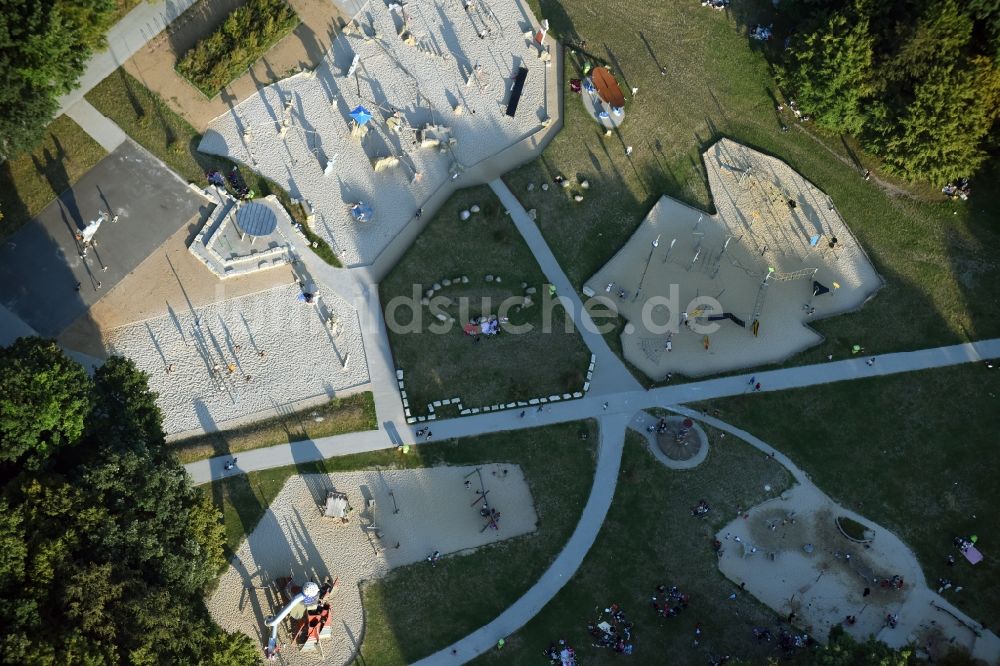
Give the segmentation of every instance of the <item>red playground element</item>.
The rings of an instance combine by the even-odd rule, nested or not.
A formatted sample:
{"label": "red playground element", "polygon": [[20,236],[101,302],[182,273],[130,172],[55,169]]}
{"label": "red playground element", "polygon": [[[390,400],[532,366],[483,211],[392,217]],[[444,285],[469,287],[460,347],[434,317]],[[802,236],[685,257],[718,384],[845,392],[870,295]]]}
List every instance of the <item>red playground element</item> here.
{"label": "red playground element", "polygon": [[[326,597],[339,586],[339,577],[331,581],[327,577],[320,587],[319,595],[315,603],[299,607],[300,611],[287,616],[291,623],[290,644],[298,647],[299,650],[315,648],[323,654],[320,639],[331,637],[332,629],[330,622],[332,611]],[[296,585],[291,577],[281,577],[276,580],[276,586],[282,595],[286,605],[302,592],[302,585]],[[279,646],[269,658],[275,659]]]}

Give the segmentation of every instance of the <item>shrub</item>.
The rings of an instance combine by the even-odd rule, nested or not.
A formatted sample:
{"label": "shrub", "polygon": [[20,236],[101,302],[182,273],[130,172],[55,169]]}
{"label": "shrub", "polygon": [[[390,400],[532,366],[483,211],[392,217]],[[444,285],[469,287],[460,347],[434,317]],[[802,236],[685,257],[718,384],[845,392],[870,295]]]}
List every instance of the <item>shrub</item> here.
{"label": "shrub", "polygon": [[200,41],[182,57],[176,66],[177,71],[208,97],[213,97],[227,84],[241,74],[273,45],[295,28],[299,20],[293,9],[283,0],[250,0],[244,5],[234,10],[213,34]]}

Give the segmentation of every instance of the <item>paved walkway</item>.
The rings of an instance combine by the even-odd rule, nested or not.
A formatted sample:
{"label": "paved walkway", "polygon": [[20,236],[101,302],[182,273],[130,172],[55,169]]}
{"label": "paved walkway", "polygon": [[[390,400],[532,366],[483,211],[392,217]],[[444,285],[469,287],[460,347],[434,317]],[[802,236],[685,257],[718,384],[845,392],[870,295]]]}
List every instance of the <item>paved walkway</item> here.
{"label": "paved walkway", "polygon": [[622,414],[603,416],[600,420],[600,447],[592,490],[576,528],[563,549],[549,568],[527,592],[494,620],[455,643],[417,662],[416,666],[448,665],[465,663],[495,647],[499,639],[511,635],[537,614],[562,588],[576,572],[600,531],[614,496],[624,443],[624,435],[629,416]]}
{"label": "paved walkway", "polygon": [[92,56],[88,62],[85,71],[78,81],[79,87],[61,97],[59,113],[63,113],[83,98],[85,94],[114,71],[192,5],[194,0],[144,0],[110,29],[107,34],[108,49]]}
{"label": "paved walkway", "polygon": [[65,109],[65,114],[74,121],[110,154],[127,140],[127,135],[119,126],[110,119],[103,115],[85,99],[81,98],[78,102]]}
{"label": "paved walkway", "polygon": [[[542,412],[531,411],[522,419],[519,409],[493,412],[433,422],[432,428],[436,440],[477,435],[486,432],[507,431],[584,419],[603,414],[623,414],[629,417],[638,410],[739,395],[749,391],[748,374],[653,389],[606,393],[591,392],[586,398],[545,405]],[[877,356],[875,367],[868,367],[862,358],[843,361],[781,369],[755,374],[756,380],[762,383],[762,391],[772,391],[942,367],[1000,357],[1000,338],[978,342]],[[385,431],[381,430],[341,435],[309,441],[301,445],[316,449],[315,458],[388,448],[396,444]],[[239,468],[232,473],[255,471],[291,464],[290,449],[297,444],[284,444],[239,454]],[[204,483],[225,477],[223,465],[230,457],[220,457],[194,462],[185,466],[195,483]],[[411,426],[397,432],[403,442],[418,445]],[[382,384],[375,363],[369,363],[374,385]],[[381,346],[370,342],[366,336],[366,351]]]}
{"label": "paved walkway", "polygon": [[[21,337],[37,337],[38,333],[11,310],[0,304],[0,347],[8,346]],[[103,360],[65,347],[60,345],[67,356],[75,360],[83,366],[89,374],[93,374],[97,367],[103,364]]]}

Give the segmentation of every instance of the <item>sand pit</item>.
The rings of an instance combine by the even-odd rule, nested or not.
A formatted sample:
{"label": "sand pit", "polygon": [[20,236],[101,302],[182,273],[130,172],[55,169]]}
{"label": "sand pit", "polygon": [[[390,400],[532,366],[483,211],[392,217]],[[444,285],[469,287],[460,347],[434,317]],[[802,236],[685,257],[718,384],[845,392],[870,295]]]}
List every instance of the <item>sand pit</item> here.
{"label": "sand pit", "polygon": [[780,161],[723,138],[702,154],[717,212],[714,216],[663,196],[623,248],[587,282],[583,291],[600,295],[629,322],[622,335],[624,357],[657,381],[672,372],[698,376],[780,361],[821,341],[809,322],[860,308],[880,287],[883,282],[826,194]]}
{"label": "sand pit", "polygon": [[[265,644],[265,618],[278,612],[283,605],[274,592],[274,580],[289,575],[299,581],[339,576],[339,590],[332,598],[332,638],[322,642],[323,656],[317,651],[299,651],[289,645],[280,652],[285,664],[350,664],[365,631],[359,586],[362,581],[384,576],[391,568],[419,562],[436,550],[445,556],[535,531],[537,519],[529,489],[518,465],[495,464],[481,467],[491,503],[502,513],[499,530],[482,530],[484,522],[473,504],[479,484],[473,474],[471,488],[464,487],[464,479],[476,467],[445,467],[296,476],[290,478],[249,537],[241,544],[229,569],[222,576],[217,589],[206,602],[212,616],[224,629],[242,632]],[[354,510],[347,525],[322,517],[318,504],[331,489],[346,493]],[[367,528],[374,521],[383,537],[377,540]],[[287,624],[278,636],[287,641]],[[391,489],[400,512],[395,513]],[[367,500],[374,499],[374,508],[369,510]],[[469,592],[474,593],[474,581],[469,581]]]}
{"label": "sand pit", "polygon": [[[968,648],[975,655],[993,663],[1000,654],[996,635],[984,631],[926,585],[921,568],[910,550],[896,536],[861,517],[838,506],[816,488],[798,485],[780,497],[761,504],[727,524],[716,536],[724,547],[719,562],[721,572],[736,583],[745,583],[745,589],[784,617],[795,614],[794,623],[818,640],[824,640],[833,626],[843,624],[848,614],[856,617],[856,624],[844,626],[851,635],[862,641],[870,634],[895,648],[911,642],[920,646],[931,645],[931,654],[952,644]],[[844,537],[835,525],[835,517],[843,515],[853,518],[875,533],[870,544],[858,544]],[[884,586],[880,582],[893,576],[903,577],[902,590]],[[886,615],[898,614],[897,628],[884,627]]]}
{"label": "sand pit", "polygon": [[[540,129],[548,119],[545,91],[555,74],[526,35],[538,27],[528,7],[517,0],[475,1],[467,12],[461,2],[414,3],[392,10],[383,2],[370,2],[333,42],[329,54],[315,71],[300,74],[266,87],[211,123],[199,147],[200,151],[232,157],[287,188],[294,198],[307,200],[316,213],[316,232],[325,239],[346,266],[367,265],[411,220],[427,199],[454,177],[460,184],[462,172]],[[522,66],[529,70],[514,118],[506,114],[513,77]],[[361,201],[373,208],[372,221],[355,222],[348,208]],[[361,105],[372,117],[365,123],[350,114]]]}
{"label": "sand pit", "polygon": [[[165,431],[170,435],[225,427],[278,408],[322,401],[343,391],[369,382],[369,375],[356,311],[346,302],[332,294],[321,293],[317,303],[308,304],[297,301],[301,288],[293,284],[193,309],[176,309],[168,305],[168,314],[111,330],[106,335],[108,352],[129,357],[149,375],[150,389],[157,393]],[[333,331],[326,323],[331,316],[337,321]]]}

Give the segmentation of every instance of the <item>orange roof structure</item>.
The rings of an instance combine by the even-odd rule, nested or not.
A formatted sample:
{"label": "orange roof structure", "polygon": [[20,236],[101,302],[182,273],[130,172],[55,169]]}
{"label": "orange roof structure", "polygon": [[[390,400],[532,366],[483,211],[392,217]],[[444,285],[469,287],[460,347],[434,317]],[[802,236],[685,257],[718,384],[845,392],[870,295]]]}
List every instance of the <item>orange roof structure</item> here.
{"label": "orange roof structure", "polygon": [[615,78],[606,67],[596,67],[591,74],[594,86],[602,100],[614,107],[623,107],[625,102],[624,96]]}

